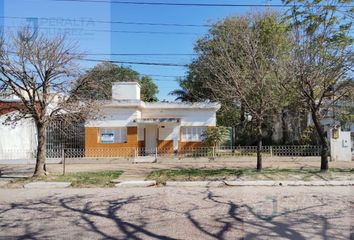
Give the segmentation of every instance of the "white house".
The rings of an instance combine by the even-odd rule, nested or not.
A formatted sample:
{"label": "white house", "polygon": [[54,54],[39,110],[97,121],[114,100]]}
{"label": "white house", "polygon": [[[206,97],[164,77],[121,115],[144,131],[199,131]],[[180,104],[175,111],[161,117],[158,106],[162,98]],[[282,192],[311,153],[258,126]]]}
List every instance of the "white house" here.
{"label": "white house", "polygon": [[140,99],[140,85],[136,82],[118,82],[113,84],[112,89],[112,100],[103,104],[99,118],[95,120],[88,121],[85,125],[85,146],[86,156],[97,155],[96,149],[107,149],[107,151],[102,151],[100,155],[104,156],[112,153],[112,151],[117,155],[127,156],[137,149],[144,149],[144,154],[155,153],[155,151],[171,152],[180,151],[202,146],[202,134],[207,128],[216,126],[216,113],[221,106],[217,103],[206,102],[195,103],[145,102]]}

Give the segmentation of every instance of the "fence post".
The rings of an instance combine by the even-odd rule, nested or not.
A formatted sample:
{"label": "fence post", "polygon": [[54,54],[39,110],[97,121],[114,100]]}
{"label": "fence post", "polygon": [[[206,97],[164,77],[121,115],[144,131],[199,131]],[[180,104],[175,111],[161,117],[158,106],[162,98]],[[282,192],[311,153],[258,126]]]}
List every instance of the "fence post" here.
{"label": "fence post", "polygon": [[273,149],[271,145],[270,147],[270,157],[274,156],[273,155]]}
{"label": "fence post", "polygon": [[65,150],[66,149],[62,149],[62,153],[63,165],[63,175],[65,175],[65,172],[66,168],[65,170],[66,165]]}
{"label": "fence post", "polygon": [[157,161],[158,152],[158,148],[156,146],[155,151],[155,160]]}
{"label": "fence post", "polygon": [[212,150],[212,158],[215,159],[215,147],[213,145]]}

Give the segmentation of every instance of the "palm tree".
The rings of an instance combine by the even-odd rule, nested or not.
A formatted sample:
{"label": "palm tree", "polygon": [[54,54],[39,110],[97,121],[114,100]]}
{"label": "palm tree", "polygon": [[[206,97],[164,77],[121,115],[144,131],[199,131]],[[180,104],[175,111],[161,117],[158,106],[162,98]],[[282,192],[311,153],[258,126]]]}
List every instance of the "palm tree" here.
{"label": "palm tree", "polygon": [[171,95],[176,96],[175,100],[177,101],[188,102],[194,102],[196,101],[196,97],[195,96],[192,92],[193,87],[191,86],[190,82],[184,79],[179,78],[179,79],[176,80],[180,83],[179,84],[180,89],[177,89],[170,92],[169,95]]}

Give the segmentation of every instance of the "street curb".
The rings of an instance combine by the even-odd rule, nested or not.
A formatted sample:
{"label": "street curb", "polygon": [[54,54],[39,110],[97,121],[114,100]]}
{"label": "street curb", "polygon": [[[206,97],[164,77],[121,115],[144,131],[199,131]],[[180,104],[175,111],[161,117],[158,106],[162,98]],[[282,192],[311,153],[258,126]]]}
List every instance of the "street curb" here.
{"label": "street curb", "polygon": [[222,181],[167,181],[165,185],[165,186],[170,187],[220,187],[225,186],[225,183]]}
{"label": "street curb", "polygon": [[227,187],[240,186],[354,186],[354,181],[167,181],[165,186],[172,187],[222,187],[229,186]]}
{"label": "street curb", "polygon": [[122,181],[114,185],[117,187],[124,187],[122,188],[129,187],[149,187],[157,185],[155,180],[145,181],[140,181],[136,180],[134,181]]}
{"label": "street curb", "polygon": [[[165,185],[167,187],[231,187],[254,186],[267,186],[271,187],[294,186],[354,186],[354,181],[268,181],[263,181],[167,181]],[[22,186],[27,189],[50,189],[67,188],[71,186],[71,182],[32,182]],[[150,180],[146,181],[140,180],[129,180],[125,181],[121,181],[115,185],[115,187],[122,188],[147,187],[157,186],[156,180]]]}
{"label": "street curb", "polygon": [[25,183],[24,188],[29,189],[50,189],[63,188],[67,188],[71,186],[71,182],[32,182],[27,184],[26,185]]}
{"label": "street curb", "polygon": [[226,186],[352,186],[354,185],[354,181],[225,181]]}

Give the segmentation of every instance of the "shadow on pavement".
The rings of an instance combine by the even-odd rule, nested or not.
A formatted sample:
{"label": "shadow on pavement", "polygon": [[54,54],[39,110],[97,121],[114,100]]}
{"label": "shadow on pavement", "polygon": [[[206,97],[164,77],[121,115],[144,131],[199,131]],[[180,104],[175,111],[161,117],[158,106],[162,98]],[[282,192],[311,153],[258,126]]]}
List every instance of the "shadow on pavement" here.
{"label": "shadow on pavement", "polygon": [[[127,197],[120,197],[118,191],[116,196],[112,195],[96,197],[101,193],[91,194],[82,194],[63,197],[61,193],[55,193],[40,199],[31,198],[21,202],[16,202],[0,205],[0,238],[13,239],[39,239],[43,238],[70,239],[96,238],[101,239],[264,239],[346,239],[350,238],[350,222],[343,222],[343,217],[349,209],[344,207],[340,209],[333,209],[332,203],[323,198],[314,195],[312,201],[303,206],[290,209],[274,209],[274,201],[256,199],[250,203],[239,200],[231,200],[211,189],[205,189],[196,191],[176,192],[176,197],[186,194],[181,201],[176,200],[176,204],[172,205],[171,199],[164,201],[166,193],[157,191],[146,195],[131,194]],[[297,201],[291,197],[279,199],[285,201]],[[179,205],[183,201],[185,205]]]}

